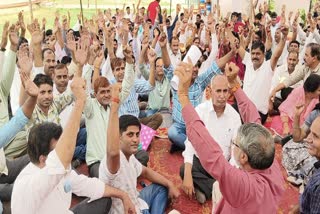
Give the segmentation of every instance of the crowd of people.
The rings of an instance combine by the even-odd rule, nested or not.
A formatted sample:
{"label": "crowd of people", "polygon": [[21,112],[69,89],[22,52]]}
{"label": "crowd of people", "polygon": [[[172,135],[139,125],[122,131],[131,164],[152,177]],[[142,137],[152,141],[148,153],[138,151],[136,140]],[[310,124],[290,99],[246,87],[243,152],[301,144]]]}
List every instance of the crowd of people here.
{"label": "crowd of people", "polygon": [[[255,2],[249,14],[221,11],[218,5],[211,12],[189,8],[183,8],[177,3],[174,17],[160,6],[160,0],[153,0],[146,9],[139,0],[137,5],[125,6],[121,9],[100,11],[92,17],[55,14],[53,27],[48,30],[46,18],[38,17],[29,24],[25,24],[23,12],[18,13],[18,20],[4,25],[0,46],[0,212],[4,212],[1,202],[10,202],[13,213],[165,213],[170,200],[173,204],[183,193],[202,204],[212,199],[214,213],[275,213],[284,193],[284,182],[288,181],[300,186],[300,197],[291,213],[320,213],[320,192],[318,188],[320,180],[320,102],[320,1],[316,2],[304,21],[299,12],[286,11],[286,6],[281,7],[281,15],[269,10],[269,5],[265,2],[259,5]],[[172,113],[173,124],[168,128],[168,137],[171,143],[170,154],[181,150],[184,160],[179,173],[182,180],[181,192],[175,184],[148,166],[149,153],[141,147],[142,126],[157,130],[163,122],[163,111]],[[263,126],[268,117],[280,117],[282,135],[280,139]],[[282,164],[275,160],[275,142],[283,145]],[[89,169],[89,177],[77,173],[77,167],[85,162]],[[137,191],[138,178],[144,178],[153,183]],[[71,208],[72,193],[87,198]],[[197,50],[200,54],[199,58],[188,57],[195,54],[188,50]],[[281,166],[287,170],[288,178],[282,177]],[[76,25],[70,26],[71,19],[76,19]],[[25,36],[28,29],[30,40]]]}

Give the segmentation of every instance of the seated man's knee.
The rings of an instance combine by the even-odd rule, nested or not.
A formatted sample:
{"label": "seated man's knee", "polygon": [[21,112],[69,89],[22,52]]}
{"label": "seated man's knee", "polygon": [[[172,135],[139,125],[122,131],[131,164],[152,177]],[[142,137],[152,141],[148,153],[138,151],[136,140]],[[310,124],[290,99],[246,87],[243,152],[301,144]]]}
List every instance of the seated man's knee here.
{"label": "seated man's knee", "polygon": [[147,166],[149,160],[149,156],[148,152],[144,151],[145,150],[141,150],[139,151],[135,154],[136,159],[142,164],[142,165]]}

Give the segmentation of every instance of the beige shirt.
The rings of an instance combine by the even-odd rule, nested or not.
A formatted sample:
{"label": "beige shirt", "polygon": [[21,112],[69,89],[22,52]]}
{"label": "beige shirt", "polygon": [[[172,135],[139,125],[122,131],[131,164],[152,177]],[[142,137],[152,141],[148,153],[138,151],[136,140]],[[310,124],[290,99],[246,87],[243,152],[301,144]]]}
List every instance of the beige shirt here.
{"label": "beige shirt", "polygon": [[283,82],[286,87],[293,85],[302,80],[304,81],[308,78],[311,73],[320,75],[320,62],[314,70],[311,70],[308,66],[304,65],[299,66],[297,65],[294,72],[290,76],[290,77],[285,80]]}

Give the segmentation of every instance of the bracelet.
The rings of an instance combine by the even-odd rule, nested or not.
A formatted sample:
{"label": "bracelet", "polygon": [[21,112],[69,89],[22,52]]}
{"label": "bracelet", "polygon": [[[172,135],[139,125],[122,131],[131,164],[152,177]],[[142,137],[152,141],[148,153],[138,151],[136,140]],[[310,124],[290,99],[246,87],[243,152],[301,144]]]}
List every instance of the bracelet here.
{"label": "bracelet", "polygon": [[238,82],[236,85],[231,88],[230,87],[230,92],[234,93],[240,88],[240,84]]}
{"label": "bracelet", "polygon": [[120,99],[115,97],[112,97],[111,101],[119,104],[120,103]]}
{"label": "bracelet", "polygon": [[7,50],[5,48],[1,48],[0,51],[5,52]]}

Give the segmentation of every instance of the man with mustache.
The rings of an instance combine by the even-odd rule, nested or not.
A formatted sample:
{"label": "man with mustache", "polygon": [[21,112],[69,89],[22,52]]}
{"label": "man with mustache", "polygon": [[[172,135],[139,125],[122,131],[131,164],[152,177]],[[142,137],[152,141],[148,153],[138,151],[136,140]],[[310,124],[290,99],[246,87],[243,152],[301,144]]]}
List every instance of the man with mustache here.
{"label": "man with mustache", "polygon": [[[228,81],[225,75],[216,75],[211,82],[211,100],[198,105],[195,109],[208,130],[211,136],[216,139],[223,153],[224,156],[228,161],[231,157],[231,142],[241,124],[240,116],[231,105],[227,104],[227,100],[230,94],[229,93]],[[213,186],[215,179],[205,170],[200,162],[199,157],[188,138],[185,143],[186,148],[183,153],[184,159],[184,163],[180,169],[180,175],[183,180],[183,184],[182,187],[185,193],[191,198],[195,192],[197,201],[202,204],[207,200],[211,198]]]}
{"label": "man with mustache", "polygon": [[308,45],[307,43],[304,59],[304,65],[296,67],[295,70],[292,75],[281,83],[276,86],[271,93],[270,97],[271,101],[274,101],[275,94],[279,91],[285,88],[287,88],[293,85],[302,80],[304,81],[308,78],[311,73],[320,75],[320,45],[316,43],[309,43]]}
{"label": "man with mustache", "polygon": [[240,46],[239,50],[239,54],[243,61],[242,61],[246,66],[246,68],[243,85],[243,89],[246,94],[256,106],[259,112],[261,119],[262,124],[266,121],[268,114],[268,95],[270,90],[272,78],[279,59],[281,55],[286,42],[287,37],[288,33],[288,28],[282,25],[281,30],[283,35],[276,50],[273,54],[270,60],[265,61],[265,45],[261,42],[256,42],[252,44],[251,51],[251,56],[244,48]]}

